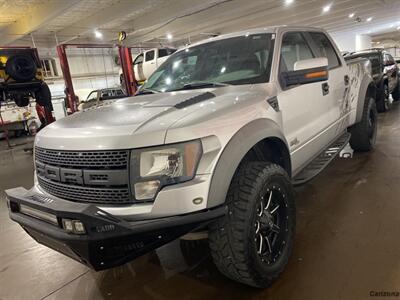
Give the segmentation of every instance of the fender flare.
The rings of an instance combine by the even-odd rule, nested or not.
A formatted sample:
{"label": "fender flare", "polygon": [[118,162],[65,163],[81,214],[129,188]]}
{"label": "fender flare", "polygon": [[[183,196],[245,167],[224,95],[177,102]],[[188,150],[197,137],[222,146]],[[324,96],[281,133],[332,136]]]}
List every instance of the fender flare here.
{"label": "fender flare", "polygon": [[[223,204],[225,201],[228,190],[232,179],[240,163],[251,148],[259,142],[267,138],[273,138],[278,139],[283,142],[289,154],[288,145],[282,131],[276,123],[269,119],[257,119],[247,124],[238,131],[230,140],[223,150],[219,158],[213,173],[212,176],[209,190],[207,206],[209,208]],[[290,155],[288,155],[289,159],[290,160]],[[289,166],[291,166],[290,161]]]}
{"label": "fender flare", "polygon": [[356,113],[356,122],[354,123],[358,123],[361,122],[364,108],[365,100],[371,86],[373,87],[375,100],[377,100],[376,97],[376,86],[371,76],[370,75],[366,75],[365,77],[364,75],[362,82],[360,86],[360,90],[358,95],[358,99]]}

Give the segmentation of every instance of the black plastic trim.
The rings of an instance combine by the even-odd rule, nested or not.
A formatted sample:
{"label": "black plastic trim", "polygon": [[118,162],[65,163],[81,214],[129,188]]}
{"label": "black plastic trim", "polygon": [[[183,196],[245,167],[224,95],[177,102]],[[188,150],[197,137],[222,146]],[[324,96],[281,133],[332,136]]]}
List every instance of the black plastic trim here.
{"label": "black plastic trim", "polygon": [[[227,210],[226,206],[221,206],[184,215],[137,221],[128,221],[108,213],[91,204],[76,203],[57,199],[50,199],[46,201],[37,201],[32,199],[34,193],[21,188],[6,190],[10,209],[10,218],[21,225],[36,241],[85,264],[96,270],[102,270],[120,265],[157,248],[191,231],[203,226],[225,214]],[[87,235],[76,235],[65,232],[62,228],[18,212],[18,207],[22,204],[52,214],[56,215],[59,221],[63,218],[74,220],[79,220],[85,225]]]}

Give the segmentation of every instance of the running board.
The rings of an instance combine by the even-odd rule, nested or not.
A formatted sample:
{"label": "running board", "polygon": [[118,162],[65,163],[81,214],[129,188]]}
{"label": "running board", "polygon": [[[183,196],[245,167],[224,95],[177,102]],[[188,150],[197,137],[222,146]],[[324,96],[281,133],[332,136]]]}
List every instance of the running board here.
{"label": "running board", "polygon": [[330,145],[323,151],[312,161],[298,174],[292,179],[292,185],[297,186],[304,184],[312,179],[325,169],[325,168],[341,151],[348,143],[350,139],[351,134],[346,132],[342,135],[334,142]]}

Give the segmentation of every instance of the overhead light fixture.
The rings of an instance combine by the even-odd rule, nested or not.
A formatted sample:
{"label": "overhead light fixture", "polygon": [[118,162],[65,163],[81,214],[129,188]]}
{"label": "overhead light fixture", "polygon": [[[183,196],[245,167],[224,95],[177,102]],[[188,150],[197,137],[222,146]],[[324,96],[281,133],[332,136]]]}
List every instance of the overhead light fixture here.
{"label": "overhead light fixture", "polygon": [[324,6],[322,10],[323,13],[329,12],[331,8],[331,4]]}
{"label": "overhead light fixture", "polygon": [[289,5],[293,3],[295,1],[293,0],[285,0],[285,5]]}
{"label": "overhead light fixture", "polygon": [[173,35],[171,33],[167,33],[166,37],[168,40],[172,40],[173,39]]}
{"label": "overhead light fixture", "polygon": [[396,28],[398,29],[396,30],[400,30],[400,26]]}
{"label": "overhead light fixture", "polygon": [[99,39],[103,37],[103,36],[102,32],[101,32],[97,30],[94,31],[95,37]]}
{"label": "overhead light fixture", "polygon": [[355,13],[352,13],[348,15],[349,18],[353,18],[355,15]]}
{"label": "overhead light fixture", "polygon": [[376,44],[380,44],[382,42],[379,41],[377,42],[376,43]]}
{"label": "overhead light fixture", "polygon": [[365,20],[368,22],[372,21],[373,18],[371,17],[369,17]]}

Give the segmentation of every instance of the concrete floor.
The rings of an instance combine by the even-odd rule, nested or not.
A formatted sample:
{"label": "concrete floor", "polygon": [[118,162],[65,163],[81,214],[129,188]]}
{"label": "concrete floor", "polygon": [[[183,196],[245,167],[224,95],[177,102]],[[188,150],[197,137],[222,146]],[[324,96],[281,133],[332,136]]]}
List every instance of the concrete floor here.
{"label": "concrete floor", "polygon": [[369,299],[371,291],[400,291],[400,138],[400,105],[396,105],[393,111],[379,116],[379,135],[376,149],[372,153],[358,154],[352,159],[338,159],[312,182],[297,190],[298,222],[294,252],[284,273],[270,289],[256,290],[225,279],[212,264],[206,241],[191,244],[176,241],[121,267],[97,273],[64,256],[36,243],[16,224],[8,219],[3,190],[15,186],[31,187],[32,183],[32,156],[20,150],[0,151],[0,300],[31,299],[232,299]]}

